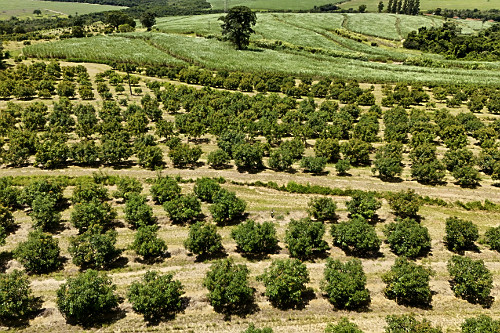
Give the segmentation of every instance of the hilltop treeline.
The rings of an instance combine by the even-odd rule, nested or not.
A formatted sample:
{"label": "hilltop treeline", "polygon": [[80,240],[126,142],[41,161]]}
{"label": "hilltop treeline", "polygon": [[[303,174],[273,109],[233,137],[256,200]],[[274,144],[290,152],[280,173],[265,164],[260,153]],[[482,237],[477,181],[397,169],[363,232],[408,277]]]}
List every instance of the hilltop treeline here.
{"label": "hilltop treeline", "polygon": [[404,47],[410,49],[416,49],[427,52],[442,54],[454,58],[458,58],[470,60],[497,61],[500,59],[500,23],[480,32],[477,36],[464,35],[460,34],[460,29],[453,23],[445,23],[442,27],[436,28],[430,28],[422,27],[416,32],[411,32],[403,43]]}

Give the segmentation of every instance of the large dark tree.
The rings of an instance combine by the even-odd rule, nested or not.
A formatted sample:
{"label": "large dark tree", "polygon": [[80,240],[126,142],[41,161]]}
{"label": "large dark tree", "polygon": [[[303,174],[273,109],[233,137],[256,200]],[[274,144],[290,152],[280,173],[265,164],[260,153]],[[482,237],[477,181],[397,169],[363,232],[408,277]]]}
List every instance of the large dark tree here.
{"label": "large dark tree", "polygon": [[222,27],[222,35],[228,40],[235,45],[238,50],[245,49],[249,44],[250,33],[254,33],[252,26],[256,24],[256,14],[249,8],[245,6],[235,6],[229,10],[226,16],[221,16],[219,20],[223,21]]}

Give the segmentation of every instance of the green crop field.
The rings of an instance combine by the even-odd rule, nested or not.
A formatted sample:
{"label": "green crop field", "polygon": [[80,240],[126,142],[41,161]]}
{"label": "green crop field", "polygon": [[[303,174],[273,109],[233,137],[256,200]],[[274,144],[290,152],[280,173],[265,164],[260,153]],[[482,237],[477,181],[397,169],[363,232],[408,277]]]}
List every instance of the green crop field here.
{"label": "green crop field", "polygon": [[57,2],[32,0],[0,0],[0,20],[7,19],[13,16],[20,18],[35,17],[33,14],[33,10],[41,10],[43,17],[64,16],[79,14],[84,14],[121,9],[126,7],[80,3]]}
{"label": "green crop field", "polygon": [[[312,0],[308,1],[292,0],[275,0],[271,1],[261,0],[227,0],[228,7],[243,5],[258,10],[284,10],[282,9],[291,10],[306,10],[311,9],[316,6],[340,2],[342,0]],[[226,0],[206,0],[211,4],[213,9],[224,9],[225,4]]]}
{"label": "green crop field", "polygon": [[[438,8],[447,9],[472,9],[476,8],[482,10],[493,9],[497,9],[500,7],[498,2],[493,0],[473,0],[469,1],[461,0],[420,0],[420,9],[424,11]],[[350,8],[357,9],[361,5],[366,5],[368,11],[376,12],[379,0],[352,0],[341,3],[340,7],[345,9]],[[384,0],[384,4],[387,5],[388,0]]]}
{"label": "green crop field", "polygon": [[[477,63],[445,60],[441,55],[425,54],[426,58],[433,59],[451,68],[433,68],[402,65],[405,60],[421,57],[420,53],[404,49],[391,40],[402,38],[409,32],[421,26],[438,26],[444,21],[431,17],[415,17],[391,14],[264,14],[260,13],[252,40],[256,44],[247,51],[236,51],[230,44],[211,37],[220,36],[220,15],[202,15],[191,17],[158,18],[157,28],[160,32],[143,33],[139,32],[112,36],[42,43],[26,47],[24,53],[31,57],[74,59],[93,62],[126,61],[148,64],[172,64],[184,61],[206,68],[242,71],[270,71],[295,75],[338,76],[371,81],[400,81],[409,80],[421,82],[464,82],[500,84],[499,63]],[[468,32],[481,27],[468,21],[459,21],[460,25]],[[472,64],[476,65],[476,70],[461,69]],[[377,22],[377,29],[371,28]]]}

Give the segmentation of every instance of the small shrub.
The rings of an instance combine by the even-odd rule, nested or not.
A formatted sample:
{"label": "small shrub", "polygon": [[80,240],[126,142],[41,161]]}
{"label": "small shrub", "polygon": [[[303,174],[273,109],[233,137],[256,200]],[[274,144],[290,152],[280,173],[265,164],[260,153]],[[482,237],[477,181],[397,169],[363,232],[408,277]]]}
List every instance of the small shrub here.
{"label": "small shrub", "polygon": [[425,319],[419,321],[412,315],[388,315],[386,318],[387,325],[385,329],[385,333],[404,333],[408,332],[415,333],[442,333],[442,330],[438,327],[439,328],[432,327],[431,323]]}
{"label": "small shrub", "polygon": [[276,234],[276,230],[274,224],[270,222],[264,222],[260,224],[256,223],[252,220],[248,220],[234,228],[231,232],[231,236],[235,241],[238,247],[238,249],[244,253],[261,254],[271,253],[275,251],[278,245],[278,242]]}
{"label": "small shrub", "polygon": [[13,272],[0,274],[0,319],[14,320],[18,320],[31,314],[38,310],[40,305],[36,298],[33,296],[28,277],[18,270],[14,270]]}
{"label": "small shrub", "polygon": [[433,274],[431,270],[407,260],[406,258],[397,258],[395,263],[391,268],[391,270],[383,275],[382,280],[386,285],[384,292],[387,298],[395,300],[398,304],[402,304],[414,306],[429,306],[432,299],[432,294],[429,285],[430,278]]}
{"label": "small shrub", "polygon": [[371,301],[370,294],[366,286],[366,277],[360,260],[353,259],[344,263],[328,257],[324,273],[324,279],[321,284],[321,290],[326,293],[328,299],[336,308],[343,309],[356,309],[368,306]]}
{"label": "small shrub", "polygon": [[461,333],[496,333],[500,332],[500,320],[494,320],[490,317],[486,315],[478,315],[480,316],[470,318],[466,318],[464,322],[461,325]]}
{"label": "small shrub", "polygon": [[99,319],[99,317],[110,312],[118,306],[119,300],[115,293],[116,287],[108,276],[93,270],[89,270],[80,274],[74,278],[68,278],[67,282],[61,285],[57,292],[57,306],[59,310],[65,318],[70,319],[82,324],[92,324]]}
{"label": "small shrub", "polygon": [[261,328],[256,328],[254,324],[252,323],[250,323],[248,328],[240,333],[273,333],[273,331],[271,328],[267,327],[260,329]]}
{"label": "small shrub", "polygon": [[346,203],[346,207],[349,212],[353,217],[357,216],[361,216],[365,219],[371,219],[375,217],[377,211],[381,206],[381,202],[375,198],[374,194],[369,192],[365,192],[357,191],[352,196],[351,200]]}
{"label": "small shrub", "polygon": [[265,294],[273,305],[279,308],[292,308],[298,306],[302,301],[303,294],[306,290],[306,285],[309,281],[309,274],[306,265],[301,262],[297,259],[286,259],[280,260],[279,259],[273,261],[263,274],[257,277],[258,280],[263,281],[266,288]]}
{"label": "small shrub", "polygon": [[500,227],[491,227],[486,231],[485,236],[486,244],[488,244],[492,250],[494,250],[500,252]]}
{"label": "small shrub", "polygon": [[318,157],[306,156],[301,159],[300,164],[301,168],[303,168],[305,172],[309,172],[314,174],[318,174],[323,172],[325,167],[326,167],[327,159],[324,157]]}
{"label": "small shrub", "polygon": [[451,217],[446,219],[446,234],[444,240],[447,246],[451,251],[458,252],[469,249],[474,248],[475,244],[473,243],[479,238],[478,230],[477,226],[470,221],[463,220],[456,217]]}
{"label": "small shrub", "polygon": [[182,300],[181,298],[184,293],[183,287],[180,281],[173,279],[173,274],[167,274],[161,275],[157,272],[153,271],[147,271],[143,277],[141,282],[133,282],[128,291],[127,296],[134,310],[143,315],[146,320],[155,320],[171,316],[182,309]]}
{"label": "small shrub", "polygon": [[357,325],[351,322],[346,318],[342,317],[337,324],[331,324],[333,323],[328,324],[325,330],[325,333],[363,333],[363,331],[359,329]]}
{"label": "small shrub", "polygon": [[346,175],[347,173],[351,168],[350,160],[342,159],[335,164],[335,168],[338,174],[341,175]]}

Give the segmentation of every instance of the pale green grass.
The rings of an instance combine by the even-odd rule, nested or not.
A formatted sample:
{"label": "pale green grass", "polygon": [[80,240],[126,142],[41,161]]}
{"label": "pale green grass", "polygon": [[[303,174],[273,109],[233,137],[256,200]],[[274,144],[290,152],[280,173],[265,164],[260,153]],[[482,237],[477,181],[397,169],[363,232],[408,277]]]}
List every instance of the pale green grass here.
{"label": "pale green grass", "polygon": [[13,16],[21,18],[32,17],[37,17],[33,15],[33,11],[38,9],[41,10],[44,17],[55,16],[64,16],[80,14],[80,15],[98,12],[123,9],[125,7],[80,3],[60,2],[29,0],[0,0],[0,20],[7,19]]}
{"label": "pale green grass", "polygon": [[141,63],[155,65],[160,65],[181,63],[183,62],[147,44],[144,40],[127,38],[116,36],[96,36],[96,37],[77,39],[68,39],[51,43],[41,43],[30,46],[24,49],[24,54],[28,56],[35,56],[45,58],[55,58],[79,61],[102,62],[113,61],[122,62]]}
{"label": "pale green grass", "polygon": [[[253,9],[266,10],[305,10],[312,9],[316,6],[340,2],[340,0],[312,0],[307,1],[293,0],[275,0],[271,1],[261,0],[228,0],[228,8],[242,5],[247,6]],[[207,0],[212,6],[213,9],[225,9],[225,0]]]}

